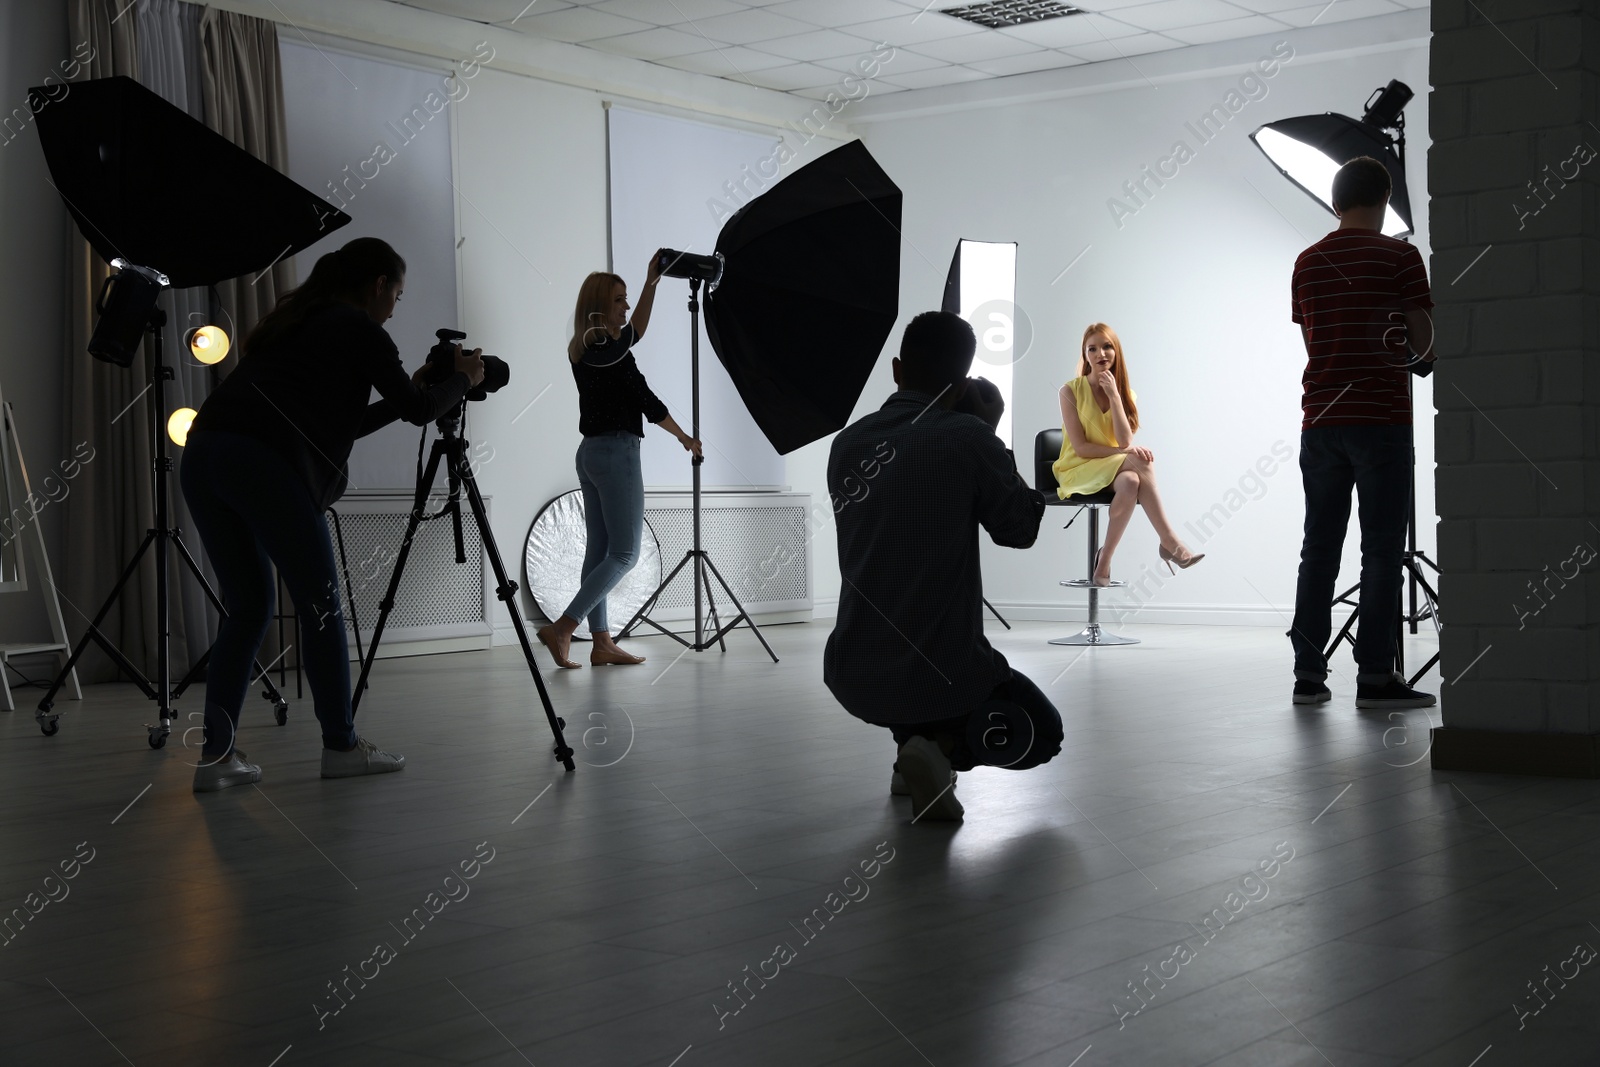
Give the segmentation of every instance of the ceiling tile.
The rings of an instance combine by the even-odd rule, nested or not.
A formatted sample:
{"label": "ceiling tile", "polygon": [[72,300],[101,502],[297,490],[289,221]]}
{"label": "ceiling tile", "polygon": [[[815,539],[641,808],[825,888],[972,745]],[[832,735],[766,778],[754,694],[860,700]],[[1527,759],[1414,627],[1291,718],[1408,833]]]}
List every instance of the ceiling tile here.
{"label": "ceiling tile", "polygon": [[919,45],[917,49],[919,53],[956,63],[961,63],[1019,55],[1039,50],[1036,45],[992,31],[985,33],[946,40],[930,41]]}
{"label": "ceiling tile", "polygon": [[1046,50],[1022,55],[973,62],[964,65],[992,76],[1001,77],[1080,65],[1086,61],[1063,52],[1052,50]]}
{"label": "ceiling tile", "polygon": [[[688,28],[681,23],[737,12],[744,9],[745,5],[733,0],[643,0],[603,0],[585,5],[595,10],[664,26],[675,26],[687,32]],[[538,0],[541,8],[548,0]]]}
{"label": "ceiling tile", "polygon": [[749,77],[755,84],[782,91],[838,85],[841,76],[838,72],[805,63],[798,63],[749,73]]}
{"label": "ceiling tile", "polygon": [[758,43],[763,50],[797,61],[812,61],[845,57],[852,58],[872,53],[875,44],[863,38],[834,30],[817,30],[812,32],[766,40]]}
{"label": "ceiling tile", "polygon": [[1142,29],[1158,31],[1238,18],[1250,13],[1224,0],[1161,0],[1159,2],[1121,9],[1114,13],[1117,19]]}
{"label": "ceiling tile", "polygon": [[1117,39],[1112,42],[1093,43],[1073,47],[1067,50],[1072,54],[1091,62],[1099,62],[1133,57],[1154,52],[1183,47],[1183,43],[1159,34],[1148,33]]}
{"label": "ceiling tile", "polygon": [[803,21],[816,26],[842,28],[857,23],[901,17],[915,17],[923,10],[923,3],[902,2],[902,0],[780,0],[766,8],[770,12]]}
{"label": "ceiling tile", "polygon": [[732,45],[664,60],[662,65],[698,73],[741,80],[741,72],[752,72],[791,64],[790,60],[748,48]]}
{"label": "ceiling tile", "polygon": [[1047,48],[1058,48],[1127,36],[1141,32],[1137,28],[1111,18],[1093,14],[1063,17],[1017,27],[1004,28],[995,32]]}
{"label": "ceiling tile", "polygon": [[1177,28],[1164,31],[1164,35],[1181,41],[1187,44],[1201,44],[1227,40],[1236,40],[1281,31],[1287,28],[1283,22],[1263,15],[1253,15],[1242,18],[1190,27]]}
{"label": "ceiling tile", "polygon": [[[502,24],[511,22],[521,16],[530,15],[536,10],[541,13],[551,12],[577,6],[564,0],[536,0],[535,4],[527,0],[405,0],[407,6],[482,23]],[[1305,0],[1295,0],[1301,4]]]}
{"label": "ceiling tile", "polygon": [[1323,3],[1277,13],[1273,16],[1293,26],[1325,25],[1333,22],[1346,21],[1404,10],[1399,5],[1388,0],[1339,0],[1331,5]]}
{"label": "ceiling tile", "polygon": [[[923,70],[938,66],[948,65],[947,61],[933,58],[916,53],[904,48],[898,48],[886,59],[878,61],[879,72],[877,77],[886,77],[892,72],[906,72]],[[858,72],[857,57],[840,57],[832,59],[818,60],[817,65],[845,73]],[[869,51],[861,58],[868,58],[877,55]]]}
{"label": "ceiling tile", "polygon": [[697,21],[695,27],[712,39],[727,43],[747,45],[780,37],[809,32],[815,29],[813,25],[772,14],[764,9],[753,8]]}
{"label": "ceiling tile", "polygon": [[[1306,6],[1305,0],[1229,0],[1237,6],[1257,13],[1272,14],[1276,12],[1298,8]],[[1423,4],[1427,4],[1430,0],[1418,0]],[[1328,0],[1322,0],[1325,5]]]}
{"label": "ceiling tile", "polygon": [[585,42],[586,46],[610,53],[651,61],[703,52],[708,46],[708,42],[699,35],[664,27],[658,27],[649,30]]}
{"label": "ceiling tile", "polygon": [[926,42],[987,32],[983,27],[930,10],[919,16],[899,17],[852,24],[849,32],[868,38],[876,42],[886,42],[897,47],[919,45]]}
{"label": "ceiling tile", "polygon": [[515,23],[515,30],[542,38],[573,43],[653,29],[652,24],[638,20],[625,18],[590,8],[574,7],[555,12],[526,15]]}

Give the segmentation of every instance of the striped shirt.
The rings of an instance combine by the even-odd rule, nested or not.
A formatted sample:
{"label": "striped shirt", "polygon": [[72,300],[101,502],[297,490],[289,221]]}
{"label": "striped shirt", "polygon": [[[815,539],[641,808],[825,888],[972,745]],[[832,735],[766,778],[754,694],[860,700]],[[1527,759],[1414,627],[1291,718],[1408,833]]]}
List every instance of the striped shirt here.
{"label": "striped shirt", "polygon": [[1368,229],[1339,229],[1304,251],[1296,260],[1292,281],[1292,320],[1304,328],[1308,360],[1302,380],[1303,430],[1316,426],[1409,425],[1412,421],[1408,365],[1413,357],[1408,352],[1404,310],[1433,308],[1424,264],[1415,246]]}

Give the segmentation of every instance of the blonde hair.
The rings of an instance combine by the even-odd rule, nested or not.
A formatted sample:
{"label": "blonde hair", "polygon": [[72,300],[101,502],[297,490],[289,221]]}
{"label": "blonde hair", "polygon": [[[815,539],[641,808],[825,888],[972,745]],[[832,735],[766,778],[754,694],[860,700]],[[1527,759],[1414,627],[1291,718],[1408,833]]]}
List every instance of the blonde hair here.
{"label": "blonde hair", "polygon": [[1091,369],[1085,351],[1089,339],[1096,334],[1103,334],[1110,342],[1115,354],[1113,374],[1131,430],[1135,432],[1139,429],[1139,418],[1130,387],[1122,344],[1118,335],[1110,326],[1104,323],[1093,323],[1085,329],[1080,345],[1079,376],[1086,377]]}
{"label": "blonde hair", "polygon": [[567,349],[569,360],[574,363],[578,362],[585,348],[600,342],[602,338],[596,336],[596,331],[606,333],[606,323],[609,319],[614,287],[627,284],[621,277],[613,273],[596,271],[589,274],[580,287],[574,314],[574,332]]}

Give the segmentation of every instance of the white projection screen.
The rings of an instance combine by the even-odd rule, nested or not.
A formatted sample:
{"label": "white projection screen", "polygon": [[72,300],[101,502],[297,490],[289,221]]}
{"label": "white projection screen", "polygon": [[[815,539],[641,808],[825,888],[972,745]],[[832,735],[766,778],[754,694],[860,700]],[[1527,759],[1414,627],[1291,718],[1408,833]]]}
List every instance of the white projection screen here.
{"label": "white projection screen", "polygon": [[[715,200],[736,208],[746,200],[731,200],[725,187],[773,153],[778,138],[612,105],[608,117],[612,270],[627,280],[629,299],[636,304],[650,257],[660,247],[710,254],[727,213],[718,211]],[[700,334],[701,439],[704,445],[703,484],[706,488],[783,489],[785,463],[760,431],[709,344],[702,319]],[[660,284],[646,336],[634,353],[650,385],[686,432],[691,428],[691,393],[688,282],[665,277]],[[687,487],[692,478],[688,455],[673,438],[656,428],[647,426],[641,461],[647,487]]]}
{"label": "white projection screen", "polygon": [[[440,328],[459,328],[451,105],[432,115],[421,104],[432,92],[444,97],[446,69],[423,69],[316,47],[293,35],[279,35],[291,179],[343,208],[354,220],[295,257],[297,280],[306,279],[318,257],[357,237],[377,236],[392,244],[408,264],[403,299],[386,325],[408,370],[418,367]],[[349,460],[350,489],[414,489],[419,428],[402,421],[358,441]],[[378,144],[389,146],[394,158],[372,164]]]}

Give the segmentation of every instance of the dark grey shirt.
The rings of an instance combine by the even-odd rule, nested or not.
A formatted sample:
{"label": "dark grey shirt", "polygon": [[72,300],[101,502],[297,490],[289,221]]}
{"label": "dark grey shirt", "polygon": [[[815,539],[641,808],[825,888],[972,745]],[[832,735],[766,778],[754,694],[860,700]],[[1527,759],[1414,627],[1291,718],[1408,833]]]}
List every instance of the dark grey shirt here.
{"label": "dark grey shirt", "polygon": [[996,544],[1024,549],[1034,543],[1045,507],[1044,497],[1024,483],[1007,448],[983,420],[934,406],[932,396],[903,390],[892,395],[881,409],[841,430],[831,447],[827,479],[836,519],[842,585],[837,620],[824,652],[824,682],[850,714],[879,725],[931,722],[969,713],[1012,675],[1008,663],[984,638],[978,529],[981,525]]}

